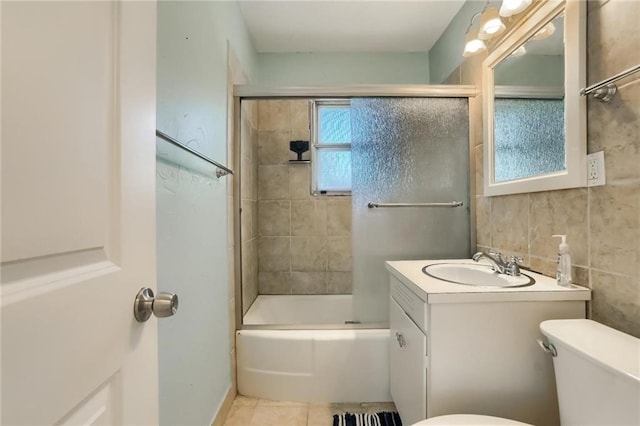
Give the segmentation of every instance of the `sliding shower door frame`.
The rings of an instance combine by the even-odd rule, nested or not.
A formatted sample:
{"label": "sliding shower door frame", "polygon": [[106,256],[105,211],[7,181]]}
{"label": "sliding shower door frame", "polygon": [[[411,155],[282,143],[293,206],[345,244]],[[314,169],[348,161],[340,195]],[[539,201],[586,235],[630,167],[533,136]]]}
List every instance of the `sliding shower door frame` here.
{"label": "sliding shower door frame", "polygon": [[[476,246],[476,197],[482,194],[477,192],[478,185],[482,186],[482,182],[476,182],[476,148],[482,144],[482,113],[478,89],[472,85],[368,85],[312,86],[273,86],[251,85],[233,85],[233,161],[235,173],[233,177],[233,237],[235,309],[235,329],[283,329],[288,327],[276,326],[243,326],[242,287],[241,230],[241,181],[242,177],[240,144],[241,126],[241,100],[293,99],[300,98],[306,99],[372,97],[419,98],[468,98],[469,116],[470,194],[470,246],[473,250]],[[380,328],[381,324],[349,324],[339,328]]]}

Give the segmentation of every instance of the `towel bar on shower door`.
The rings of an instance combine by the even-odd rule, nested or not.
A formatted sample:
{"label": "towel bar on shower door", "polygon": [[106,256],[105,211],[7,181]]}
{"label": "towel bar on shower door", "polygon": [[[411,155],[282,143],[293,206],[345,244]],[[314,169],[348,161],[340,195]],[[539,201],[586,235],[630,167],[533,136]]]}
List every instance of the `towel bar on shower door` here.
{"label": "towel bar on shower door", "polygon": [[440,203],[380,203],[368,202],[368,208],[384,208],[407,207],[437,207],[454,208],[462,206],[464,202],[455,201],[450,202]]}

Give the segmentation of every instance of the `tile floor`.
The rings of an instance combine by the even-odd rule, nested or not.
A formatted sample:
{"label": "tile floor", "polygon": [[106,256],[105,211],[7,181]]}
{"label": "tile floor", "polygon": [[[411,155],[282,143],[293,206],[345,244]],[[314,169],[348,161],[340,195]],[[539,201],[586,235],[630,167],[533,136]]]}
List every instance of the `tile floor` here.
{"label": "tile floor", "polygon": [[224,426],[332,426],[333,414],[339,414],[344,412],[357,413],[372,413],[382,411],[395,411],[396,409],[392,402],[373,403],[340,403],[322,404],[275,401],[251,398],[239,395],[235,399]]}

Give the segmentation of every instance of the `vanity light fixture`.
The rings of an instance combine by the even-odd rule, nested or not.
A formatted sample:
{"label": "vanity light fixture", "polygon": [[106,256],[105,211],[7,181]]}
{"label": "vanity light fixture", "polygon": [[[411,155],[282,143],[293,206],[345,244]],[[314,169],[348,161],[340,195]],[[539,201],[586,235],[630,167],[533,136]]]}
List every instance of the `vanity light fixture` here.
{"label": "vanity light fixture", "polygon": [[532,4],[532,0],[503,0],[499,13],[500,16],[505,17],[509,17],[517,14],[523,11]]}
{"label": "vanity light fixture", "polygon": [[473,19],[482,14],[477,12],[472,18],[466,33],[465,38],[465,42],[463,54],[464,57],[468,57],[473,56],[487,49],[487,48],[483,40],[480,39],[478,35],[479,31],[479,23],[473,24]]}
{"label": "vanity light fixture", "polygon": [[479,39],[483,40],[487,40],[500,34],[505,31],[506,27],[502,20],[496,7],[487,7],[482,13],[480,21],[480,25],[478,35]]}
{"label": "vanity light fixture", "polygon": [[535,34],[535,35],[531,37],[531,40],[541,40],[549,37],[554,34],[555,30],[555,26],[552,21],[548,23]]}

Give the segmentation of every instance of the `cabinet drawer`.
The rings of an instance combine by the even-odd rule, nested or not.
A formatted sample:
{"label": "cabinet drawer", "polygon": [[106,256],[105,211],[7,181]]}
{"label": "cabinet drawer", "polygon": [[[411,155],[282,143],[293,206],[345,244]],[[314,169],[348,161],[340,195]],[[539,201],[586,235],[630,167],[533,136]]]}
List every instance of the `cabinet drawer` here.
{"label": "cabinet drawer", "polygon": [[406,286],[393,276],[390,276],[390,290],[391,296],[400,306],[420,329],[426,334],[428,325],[427,320],[427,304],[414,293]]}

